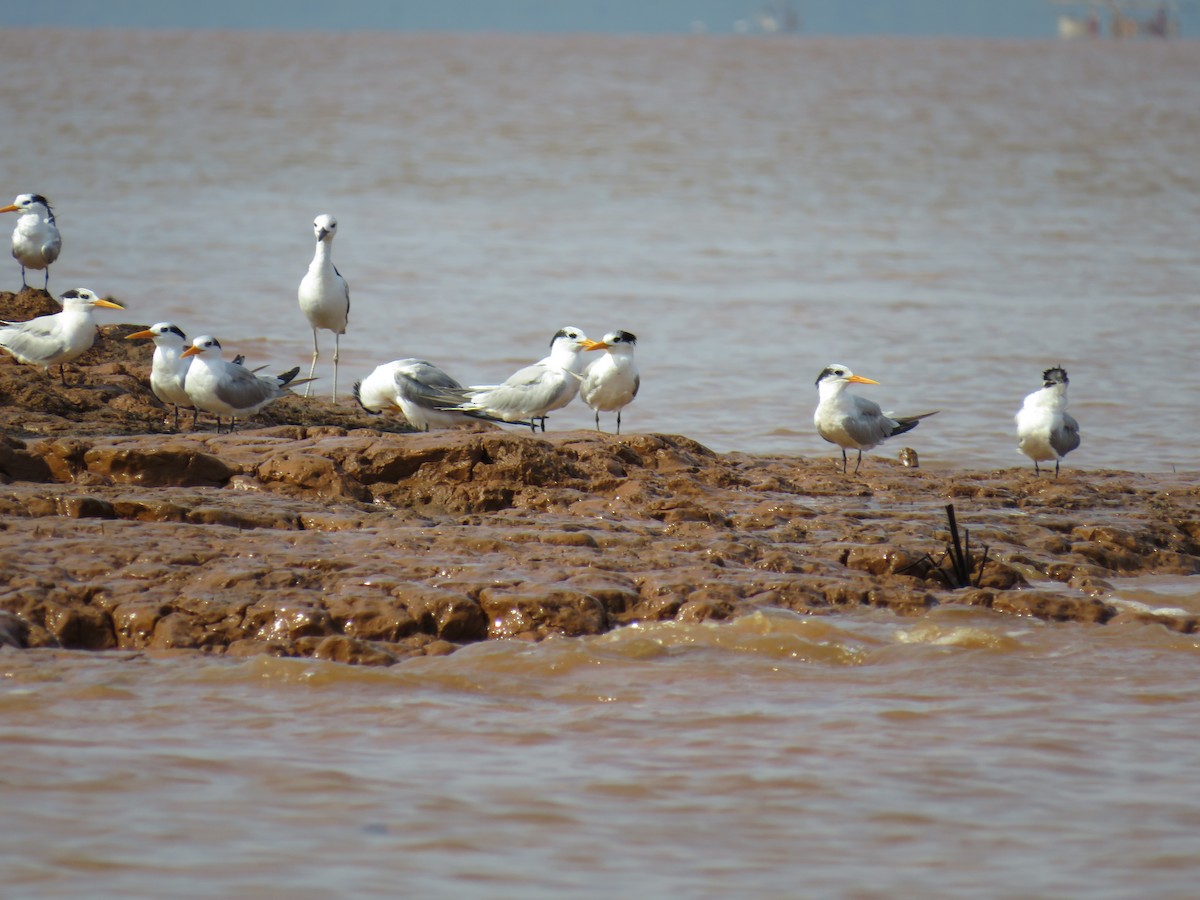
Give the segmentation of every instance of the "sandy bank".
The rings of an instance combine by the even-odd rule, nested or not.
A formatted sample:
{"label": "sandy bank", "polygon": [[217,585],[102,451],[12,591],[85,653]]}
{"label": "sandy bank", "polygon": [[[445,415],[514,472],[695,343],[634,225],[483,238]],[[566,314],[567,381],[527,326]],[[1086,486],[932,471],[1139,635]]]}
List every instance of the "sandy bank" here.
{"label": "sandy bank", "polygon": [[[832,460],[714,454],[686,437],[479,429],[412,434],[401,421],[369,417],[350,405],[289,397],[233,435],[215,435],[210,420],[198,432],[169,433],[167,414],[146,387],[151,347],[122,340],[143,325],[104,326],[93,350],[68,371],[71,386],[0,357],[0,564],[0,644],[23,647],[184,649],[234,654],[271,653],[386,664],[416,653],[443,653],[472,640],[594,634],[638,620],[721,620],[761,604],[815,614],[870,605],[909,615],[942,603],[986,606],[1001,613],[1100,623],[1144,618],[1190,633],[1198,617],[1130,611],[1112,602],[1108,580],[1119,575],[1200,573],[1200,484],[1193,475],[1145,476],[1122,472],[1066,472],[1057,482],[1025,468],[951,473],[906,468],[873,456],[857,478],[843,476]],[[972,587],[950,591],[934,567],[948,544],[945,506],[953,502],[977,557],[986,544],[989,562],[971,572]],[[4,317],[20,319],[12,297],[0,296]]]}

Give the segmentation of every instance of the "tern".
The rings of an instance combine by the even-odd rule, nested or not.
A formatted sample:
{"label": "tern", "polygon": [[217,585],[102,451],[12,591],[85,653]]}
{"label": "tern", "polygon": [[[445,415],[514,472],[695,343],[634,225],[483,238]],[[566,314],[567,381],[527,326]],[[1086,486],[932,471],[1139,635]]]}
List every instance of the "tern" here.
{"label": "tern", "polygon": [[52,209],[46,198],[39,194],[19,194],[11,205],[0,208],[0,212],[19,212],[17,222],[12,235],[12,254],[22,267],[22,290],[27,287],[25,269],[45,269],[44,289],[48,289],[49,266],[58,258],[61,248],[61,238]]}
{"label": "tern", "polygon": [[827,441],[837,444],[842,448],[844,474],[847,470],[847,449],[857,449],[858,457],[854,475],[859,471],[863,450],[873,448],[888,438],[911,430],[916,427],[921,419],[934,415],[937,411],[911,416],[901,417],[886,413],[873,401],[845,392],[850,383],[877,385],[877,381],[853,374],[846,366],[834,363],[822,370],[816,381],[819,393],[819,402],[814,415],[814,424],[819,435]]}
{"label": "tern", "polygon": [[221,346],[214,336],[204,335],[194,339],[191,345],[180,355],[184,358],[193,358],[186,374],[184,385],[190,404],[217,417],[217,430],[220,434],[222,415],[231,418],[229,431],[233,430],[236,418],[251,416],[288,392],[290,388],[306,381],[295,382],[299,367],[276,376],[258,375],[239,364],[221,359]]}
{"label": "tern", "polygon": [[1035,474],[1040,474],[1039,461],[1055,460],[1055,476],[1058,477],[1061,458],[1080,445],[1079,425],[1075,419],[1066,412],[1069,379],[1065,369],[1057,366],[1044,371],[1042,388],[1026,396],[1021,409],[1015,416],[1019,450],[1035,462]]}
{"label": "tern", "polygon": [[59,364],[62,383],[66,385],[64,365],[80,356],[92,347],[96,332],[96,323],[93,315],[95,306],[123,310],[124,305],[103,299],[90,290],[80,288],[66,291],[59,297],[63,311],[22,322],[7,322],[0,329],[0,347],[6,350],[20,362],[40,366],[48,375],[50,365]]}
{"label": "tern", "polygon": [[[187,337],[178,326],[169,322],[160,322],[143,331],[136,332],[127,336],[126,340],[151,339],[155,345],[151,369],[150,384],[153,394],[162,402],[174,407],[174,425],[176,431],[179,427],[179,406],[192,407],[192,402],[185,390],[185,379],[193,359],[182,357]],[[193,418],[193,429],[196,424],[196,417]]]}
{"label": "tern", "polygon": [[634,360],[634,348],[636,344],[636,336],[626,331],[617,330],[607,333],[600,342],[589,342],[585,349],[589,350],[602,349],[607,352],[586,366],[580,386],[580,396],[587,405],[595,411],[596,430],[600,430],[600,411],[616,411],[616,434],[620,434],[621,410],[635,398],[640,386],[640,376]]}
{"label": "tern", "polygon": [[[466,424],[474,420],[499,421],[483,413],[458,410],[453,407],[467,400],[466,390],[461,384],[435,365],[422,359],[406,358],[382,364],[364,379],[354,383],[354,398],[370,414],[379,414],[386,410],[399,410],[413,428],[424,431]],[[526,426],[530,422],[519,422]]]}
{"label": "tern", "polygon": [[337,376],[340,336],[346,332],[350,305],[348,285],[332,262],[331,253],[333,239],[337,229],[337,220],[329,215],[320,215],[312,222],[317,244],[313,259],[299,286],[298,293],[299,305],[313,328],[314,352],[305,397],[309,396],[319,354],[317,332],[321,329],[331,330],[335,335],[333,399],[337,399]]}
{"label": "tern", "polygon": [[534,419],[542,419],[541,426],[545,431],[545,416],[549,412],[566,406],[578,392],[581,378],[579,371],[582,366],[581,352],[594,345],[578,327],[566,326],[557,331],[550,342],[551,352],[541,360],[519,370],[500,385],[476,385],[466,388],[467,400],[453,407],[460,411],[480,413],[508,423],[529,421],[531,429],[536,430]]}

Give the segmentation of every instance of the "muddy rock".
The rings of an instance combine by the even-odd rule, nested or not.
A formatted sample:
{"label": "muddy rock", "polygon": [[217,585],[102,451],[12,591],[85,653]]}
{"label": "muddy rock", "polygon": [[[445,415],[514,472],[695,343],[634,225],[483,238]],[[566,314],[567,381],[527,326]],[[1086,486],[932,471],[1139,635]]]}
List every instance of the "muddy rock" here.
{"label": "muddy rock", "polygon": [[[213,433],[211,422],[168,435],[167,415],[145,386],[151,348],[122,339],[132,326],[104,326],[93,350],[68,370],[69,385],[0,356],[0,565],[0,646],[314,656],[356,664],[387,665],[416,654],[447,653],[470,641],[598,634],[623,624],[666,619],[718,621],[767,605],[820,616],[868,608],[915,616],[936,605],[983,605],[998,613],[1101,624],[1141,617],[1185,632],[1200,629],[1197,617],[1126,610],[1113,602],[1113,579],[1131,575],[1200,573],[1200,480],[1191,475],[1147,477],[1104,471],[1055,481],[1018,470],[943,473],[877,462],[862,479],[844,476],[822,461],[714,453],[684,436],[538,433],[487,425],[416,434],[399,419],[366,416],[350,405],[288,396],[230,435]],[[945,567],[947,502],[972,536],[971,588],[950,590],[932,566]],[[21,303],[45,301],[27,290]]]}

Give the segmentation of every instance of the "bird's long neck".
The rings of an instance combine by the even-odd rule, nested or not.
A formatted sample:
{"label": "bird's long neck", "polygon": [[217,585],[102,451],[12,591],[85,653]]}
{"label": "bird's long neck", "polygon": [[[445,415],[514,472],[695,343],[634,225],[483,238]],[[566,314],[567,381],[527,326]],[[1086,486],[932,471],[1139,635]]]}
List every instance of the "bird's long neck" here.
{"label": "bird's long neck", "polygon": [[319,270],[327,268],[332,270],[333,266],[331,254],[331,241],[321,240],[316,242],[316,247],[313,259],[310,265],[310,270]]}

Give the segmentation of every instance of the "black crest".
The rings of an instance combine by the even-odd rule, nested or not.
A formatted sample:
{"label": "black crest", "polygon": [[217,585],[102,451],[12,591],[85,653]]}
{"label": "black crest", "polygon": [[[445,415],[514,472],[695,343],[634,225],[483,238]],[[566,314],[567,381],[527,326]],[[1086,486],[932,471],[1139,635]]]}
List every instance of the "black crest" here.
{"label": "black crest", "polygon": [[1069,380],[1066,370],[1059,366],[1046,369],[1043,374],[1043,383],[1044,387],[1051,387],[1057,384],[1068,384]]}

